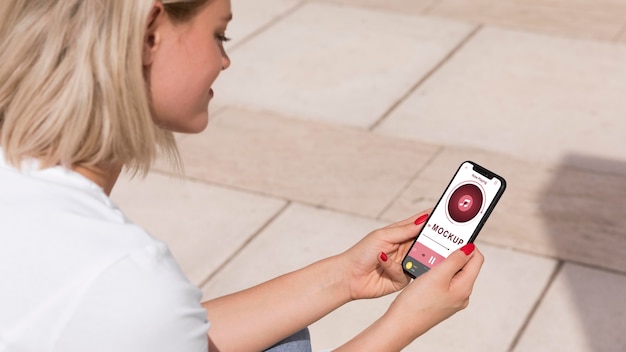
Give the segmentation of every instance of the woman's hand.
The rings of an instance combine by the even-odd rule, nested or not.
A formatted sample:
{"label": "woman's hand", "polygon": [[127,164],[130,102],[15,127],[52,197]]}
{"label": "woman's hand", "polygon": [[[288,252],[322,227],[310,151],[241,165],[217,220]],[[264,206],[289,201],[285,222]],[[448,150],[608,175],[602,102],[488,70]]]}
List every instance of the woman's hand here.
{"label": "woman's hand", "polygon": [[349,294],[351,299],[377,298],[402,289],[409,283],[410,279],[403,271],[401,262],[428,217],[428,212],[426,211],[405,220],[374,231],[369,234],[355,245],[340,255],[347,278],[344,280],[348,285]]}
{"label": "woman's hand", "polygon": [[[469,300],[475,282],[484,261],[484,255],[471,243],[454,252],[445,260],[424,274],[419,276],[398,295],[382,319],[388,319],[392,326],[400,327],[406,331],[398,331],[398,341],[405,345],[409,343],[433,327],[469,305]],[[402,326],[401,322],[413,321],[412,326]],[[401,342],[404,337],[405,342]]]}
{"label": "woman's hand", "polygon": [[370,350],[375,351],[400,351],[423,333],[468,305],[470,295],[484,259],[483,255],[472,244],[454,252],[445,260],[424,274],[419,276],[398,295],[384,315],[360,334],[336,350],[337,352]]}
{"label": "woman's hand", "polygon": [[474,283],[484,262],[484,255],[471,243],[455,251],[442,262],[424,274],[419,276],[399,294],[390,307],[390,311],[396,309],[408,318],[412,316],[422,316],[434,313],[435,317],[433,325],[447,318],[457,312],[467,307]]}

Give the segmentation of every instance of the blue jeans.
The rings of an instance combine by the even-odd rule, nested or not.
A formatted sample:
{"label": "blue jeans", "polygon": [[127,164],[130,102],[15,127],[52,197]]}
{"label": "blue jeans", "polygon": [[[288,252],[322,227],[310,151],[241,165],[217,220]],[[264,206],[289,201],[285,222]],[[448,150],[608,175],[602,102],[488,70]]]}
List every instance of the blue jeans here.
{"label": "blue jeans", "polygon": [[312,350],[310,338],[310,334],[308,328],[306,328],[293,335],[281,341],[272,347],[265,351],[267,352],[312,352]]}

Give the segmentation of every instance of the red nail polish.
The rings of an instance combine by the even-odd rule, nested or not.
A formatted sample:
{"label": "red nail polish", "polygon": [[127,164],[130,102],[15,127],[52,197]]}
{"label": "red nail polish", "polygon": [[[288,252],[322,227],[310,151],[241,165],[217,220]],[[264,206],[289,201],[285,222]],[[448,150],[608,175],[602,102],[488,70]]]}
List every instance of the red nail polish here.
{"label": "red nail polish", "polygon": [[469,243],[461,248],[461,251],[467,256],[468,256],[474,251],[475,247],[474,243]]}
{"label": "red nail polish", "polygon": [[380,257],[380,258],[383,262],[387,262],[388,258],[388,256],[383,252],[381,252]]}
{"label": "red nail polish", "polygon": [[416,225],[420,225],[425,222],[428,218],[429,216],[428,214],[424,214],[416,219],[415,224]]}

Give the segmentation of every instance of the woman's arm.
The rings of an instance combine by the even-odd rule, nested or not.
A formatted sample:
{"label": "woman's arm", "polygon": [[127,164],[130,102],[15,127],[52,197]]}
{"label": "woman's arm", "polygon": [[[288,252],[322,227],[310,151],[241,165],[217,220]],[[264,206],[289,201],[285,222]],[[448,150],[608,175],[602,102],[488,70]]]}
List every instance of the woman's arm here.
{"label": "woman's arm", "polygon": [[[203,306],[207,309],[211,327],[209,334],[211,349],[217,351],[262,350],[309,325],[351,300],[378,297],[403,289],[410,281],[401,268],[401,261],[426,219],[425,213],[372,232],[350,249],[339,255],[331,257],[249,289],[205,302]],[[482,263],[482,255],[478,253],[467,256],[461,253],[460,260],[446,260],[429,272],[421,276],[395,300],[387,313],[373,325],[342,348],[346,350],[360,350],[354,347],[373,339],[395,343],[418,336],[457,310],[466,301],[480,266],[475,264],[456,274],[467,262]],[[407,319],[406,312],[421,311],[410,319],[420,321],[421,327],[413,326],[403,333],[401,325]],[[459,258],[455,252],[450,258]],[[394,334],[387,335],[392,329]]]}
{"label": "woman's arm", "polygon": [[336,256],[315,263],[311,265],[246,290],[205,302],[203,306],[207,309],[211,326],[209,333],[211,351],[259,351],[268,348],[277,342],[311,324],[350,300],[345,278],[340,269],[340,258]]}
{"label": "woman's arm", "polygon": [[[342,254],[325,259],[299,270],[295,271],[249,289],[205,302],[203,306],[207,309],[211,325],[209,336],[212,350],[220,351],[252,351],[264,349],[311,324],[346,303],[354,299],[378,297],[398,290],[404,287],[409,281],[399,265],[391,265],[392,259],[399,263],[422,226],[426,216],[416,224],[415,220],[421,216],[415,216],[404,221],[374,231]],[[389,259],[388,262],[382,262],[379,257],[381,252],[385,252]]]}

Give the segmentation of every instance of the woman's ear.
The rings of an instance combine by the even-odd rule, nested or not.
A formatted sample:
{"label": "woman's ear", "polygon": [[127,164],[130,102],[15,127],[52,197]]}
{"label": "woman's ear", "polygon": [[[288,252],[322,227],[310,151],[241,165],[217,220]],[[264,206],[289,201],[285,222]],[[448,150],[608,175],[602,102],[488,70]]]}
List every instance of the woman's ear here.
{"label": "woman's ear", "polygon": [[146,32],[143,43],[142,61],[144,67],[150,66],[154,60],[154,56],[160,43],[160,27],[163,22],[165,14],[165,10],[162,3],[159,1],[155,1],[148,18]]}

